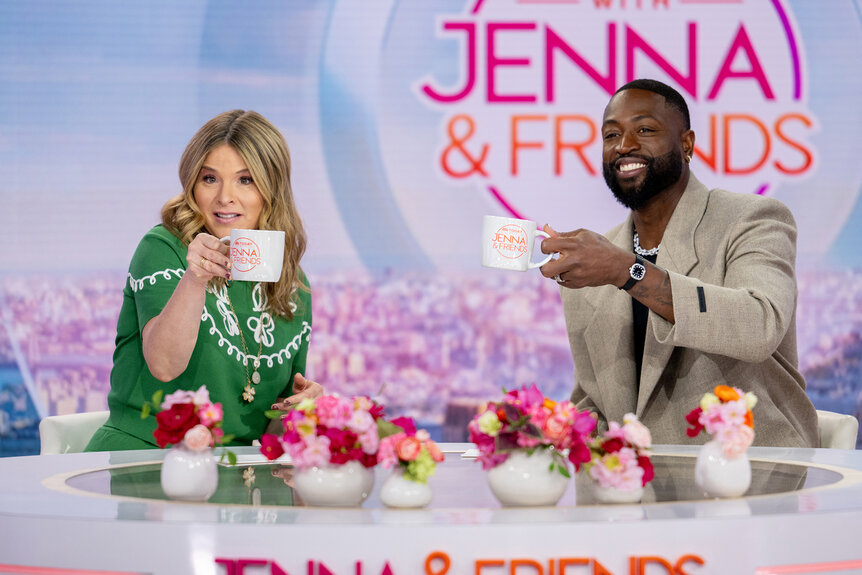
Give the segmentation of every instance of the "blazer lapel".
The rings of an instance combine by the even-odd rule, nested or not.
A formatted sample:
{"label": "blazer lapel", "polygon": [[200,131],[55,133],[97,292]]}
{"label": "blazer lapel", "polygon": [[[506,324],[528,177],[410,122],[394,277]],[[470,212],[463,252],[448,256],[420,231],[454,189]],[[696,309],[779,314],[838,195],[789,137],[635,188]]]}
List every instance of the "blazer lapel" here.
{"label": "blazer lapel", "polygon": [[[695,233],[706,209],[709,190],[690,173],[689,182],[670,219],[662,239],[656,265],[666,270],[687,276],[698,262],[698,256],[695,249]],[[653,335],[651,325],[653,321],[664,321],[650,312],[644,345],[644,355],[637,404],[636,415],[640,418],[662,375],[673,351],[673,346],[659,344]]]}
{"label": "blazer lapel", "polygon": [[[583,381],[584,391],[594,398],[601,398],[595,402],[608,421],[621,421],[624,414],[635,411],[637,399],[635,372],[631,298],[625,293],[612,286],[605,286],[600,288],[591,288],[585,296],[593,311],[584,333],[585,342],[593,365],[596,369],[595,382]],[[610,233],[607,238],[616,245],[631,250],[633,238],[633,227],[631,213],[615,235]]]}

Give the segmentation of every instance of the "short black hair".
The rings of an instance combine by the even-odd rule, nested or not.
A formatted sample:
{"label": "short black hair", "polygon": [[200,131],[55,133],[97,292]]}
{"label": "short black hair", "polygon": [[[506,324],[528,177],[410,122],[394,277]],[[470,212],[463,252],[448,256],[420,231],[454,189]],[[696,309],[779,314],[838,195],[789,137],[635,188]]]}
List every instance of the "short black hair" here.
{"label": "short black hair", "polygon": [[626,90],[635,89],[650,91],[664,97],[666,105],[676,109],[681,115],[684,122],[684,126],[686,130],[690,130],[690,116],[688,107],[686,101],[679,92],[670,86],[659,81],[651,79],[636,79],[625,84],[618,89],[614,95]]}

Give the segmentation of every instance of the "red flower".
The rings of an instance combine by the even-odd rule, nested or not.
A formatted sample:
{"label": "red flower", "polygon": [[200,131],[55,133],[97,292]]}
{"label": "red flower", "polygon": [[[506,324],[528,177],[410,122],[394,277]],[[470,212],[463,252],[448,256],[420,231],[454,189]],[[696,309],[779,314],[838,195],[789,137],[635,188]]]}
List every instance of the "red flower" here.
{"label": "red flower", "polygon": [[624,445],[623,439],[618,438],[612,438],[607,440],[602,443],[601,447],[605,452],[610,453],[615,453],[619,451]]}
{"label": "red flower", "polygon": [[334,464],[339,465],[355,459],[360,459],[362,451],[358,441],[358,436],[351,431],[334,428],[327,428],[319,425],[317,435],[324,435],[330,439],[330,451],[331,457],[330,461]]}
{"label": "red flower", "polygon": [[361,451],[361,456],[359,460],[362,465],[367,468],[373,468],[377,463],[377,454],[368,454]]}
{"label": "red flower", "polygon": [[686,430],[687,437],[695,437],[703,430],[704,426],[699,421],[702,410],[699,406],[687,414],[685,418],[688,423],[691,427]]}
{"label": "red flower", "polygon": [[412,418],[403,416],[401,416],[391,420],[391,423],[402,428],[405,434],[409,436],[416,436],[416,427],[414,422]]}
{"label": "red flower", "polygon": [[201,422],[196,413],[196,406],[192,403],[178,403],[173,405],[168,409],[162,411],[156,414],[157,427],[153,434],[158,445],[163,448],[170,444],[177,444],[182,441],[187,431]]}
{"label": "red flower", "polygon": [[260,450],[268,460],[274,460],[280,457],[284,452],[283,446],[276,435],[272,434],[264,434],[260,439],[261,448]]}
{"label": "red flower", "polygon": [[577,472],[580,468],[580,464],[590,462],[592,455],[590,450],[584,441],[580,441],[570,447],[568,458],[573,464]]}
{"label": "red flower", "polygon": [[384,406],[376,403],[373,403],[369,411],[370,414],[375,421],[380,418],[384,416]]}
{"label": "red flower", "polygon": [[648,456],[638,456],[638,464],[643,470],[642,485],[644,486],[653,479],[655,475],[653,466],[651,460]]}

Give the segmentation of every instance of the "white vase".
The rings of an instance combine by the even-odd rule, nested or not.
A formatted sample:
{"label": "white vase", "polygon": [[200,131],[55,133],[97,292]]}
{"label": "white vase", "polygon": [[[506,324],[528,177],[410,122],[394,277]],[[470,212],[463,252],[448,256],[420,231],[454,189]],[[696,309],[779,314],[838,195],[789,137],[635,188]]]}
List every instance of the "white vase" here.
{"label": "white vase", "polygon": [[404,469],[398,465],[381,486],[380,495],[381,500],[386,506],[396,508],[419,508],[427,506],[432,498],[432,490],[428,484],[412,480],[404,477]]}
{"label": "white vase", "polygon": [[626,490],[610,487],[601,486],[596,480],[591,480],[591,487],[595,500],[601,503],[618,504],[628,504],[640,502],[644,494],[644,490],[643,486],[637,487],[636,489]]}
{"label": "white vase", "polygon": [[[505,461],[489,470],[487,475],[490,489],[503,506],[544,506],[555,505],[563,495],[569,484],[569,479],[550,467],[554,459],[548,449],[537,449],[529,456],[526,451],[513,451]],[[569,467],[566,460],[565,465]]]}
{"label": "white vase", "polygon": [[166,454],[162,464],[160,477],[162,489],[169,498],[173,499],[191,501],[206,501],[216,490],[218,482],[218,472],[217,461],[211,449],[193,450],[186,447],[183,442],[171,448]]}
{"label": "white vase", "polygon": [[723,453],[721,443],[715,439],[703,445],[698,455],[695,467],[695,482],[708,495],[714,497],[738,497],[745,493],[751,484],[751,467],[746,452],[735,458],[728,458]]}
{"label": "white vase", "polygon": [[294,475],[294,487],[300,497],[309,506],[343,507],[359,506],[370,494],[374,481],[374,473],[372,468],[367,468],[357,461],[353,460],[341,465],[331,465],[323,467],[313,467],[296,471]]}

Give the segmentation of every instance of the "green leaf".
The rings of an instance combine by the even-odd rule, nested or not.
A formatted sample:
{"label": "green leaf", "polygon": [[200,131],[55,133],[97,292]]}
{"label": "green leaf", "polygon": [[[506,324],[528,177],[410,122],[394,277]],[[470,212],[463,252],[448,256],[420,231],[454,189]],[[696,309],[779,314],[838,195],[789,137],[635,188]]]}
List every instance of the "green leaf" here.
{"label": "green leaf", "polygon": [[237,458],[236,454],[232,451],[226,449],[225,454],[227,455],[228,461],[230,465],[236,465],[237,463]]}
{"label": "green leaf", "polygon": [[264,413],[267,418],[272,419],[280,419],[285,413],[284,411],[278,410],[266,410]]}
{"label": "green leaf", "polygon": [[381,439],[404,431],[403,428],[381,418],[376,421],[378,430],[378,434]]}
{"label": "green leaf", "polygon": [[565,465],[558,465],[558,470],[560,474],[567,478],[571,478],[571,474]]}
{"label": "green leaf", "polygon": [[146,419],[149,415],[151,410],[149,402],[145,402],[142,407],[141,415],[141,419]]}
{"label": "green leaf", "polygon": [[235,434],[231,434],[229,435],[224,435],[219,443],[224,444],[230,443],[235,437]]}
{"label": "green leaf", "polygon": [[155,392],[152,397],[152,404],[155,409],[159,409],[160,404],[161,405],[164,392],[160,389]]}

